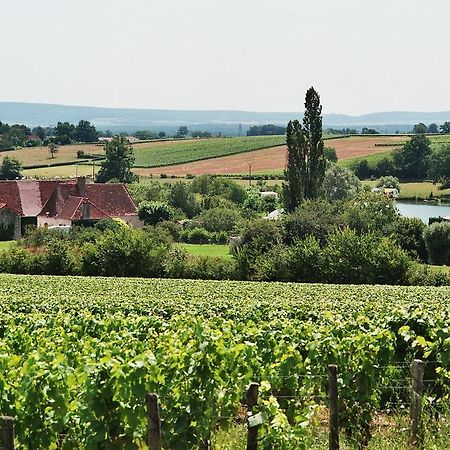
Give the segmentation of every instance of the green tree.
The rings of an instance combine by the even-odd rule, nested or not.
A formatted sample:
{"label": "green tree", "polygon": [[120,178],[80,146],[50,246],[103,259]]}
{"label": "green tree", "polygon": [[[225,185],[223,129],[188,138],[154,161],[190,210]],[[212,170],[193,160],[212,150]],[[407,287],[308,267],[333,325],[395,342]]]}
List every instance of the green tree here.
{"label": "green tree", "polygon": [[366,128],[362,128],[361,133],[362,134],[364,135],[379,134],[375,129],[368,128],[364,127]]}
{"label": "green tree", "polygon": [[418,134],[425,134],[428,132],[428,128],[425,124],[421,123],[417,123],[419,124],[414,125],[413,129],[413,133]]}
{"label": "green tree", "polygon": [[48,146],[48,150],[52,159],[54,158],[56,153],[58,153],[59,149],[57,144],[53,142],[50,142]]}
{"label": "green tree", "polygon": [[74,137],[75,127],[74,125],[67,122],[58,122],[56,127],[54,129],[54,139],[56,143],[62,145],[66,145],[71,143]]}
{"label": "green tree", "polygon": [[7,156],[3,158],[2,164],[0,168],[0,180],[14,180],[18,178],[22,178],[21,172],[22,168],[21,163],[16,159]]}
{"label": "green tree", "polygon": [[98,134],[94,125],[93,125],[88,121],[84,120],[80,120],[79,123],[74,130],[73,135],[74,139],[78,142],[97,142],[98,138]]}
{"label": "green tree", "polygon": [[429,139],[424,134],[420,134],[412,137],[402,148],[395,152],[394,157],[394,163],[400,176],[404,178],[415,179],[424,179],[427,174],[427,159],[431,153],[431,148]]}
{"label": "green tree", "polygon": [[447,263],[450,255],[450,223],[446,222],[436,222],[425,229],[424,236],[425,244],[428,252],[429,260],[432,264],[442,265]]}
{"label": "green tree", "polygon": [[354,196],[362,189],[362,185],[359,179],[350,171],[344,167],[338,166],[337,164],[333,164],[326,170],[322,186],[322,190],[325,198],[329,201],[343,200]]}
{"label": "green tree", "polygon": [[45,129],[40,126],[38,126],[32,129],[32,133],[36,135],[42,140],[44,140],[46,136],[46,132]]}
{"label": "green tree", "polygon": [[400,184],[398,178],[393,176],[383,176],[378,179],[376,183],[376,187],[381,188],[394,188],[398,190],[400,193]]}
{"label": "green tree", "polygon": [[331,147],[325,147],[324,149],[324,153],[327,160],[334,163],[338,162],[338,157],[335,148]]}
{"label": "green tree", "polygon": [[432,152],[428,159],[428,177],[435,182],[441,182],[444,186],[448,186],[450,183],[450,145],[446,145],[441,147]]}
{"label": "green tree", "polygon": [[320,98],[317,92],[312,87],[306,92],[305,103],[305,112],[302,125],[298,120],[290,121],[287,127],[287,136],[286,141],[288,149],[288,156],[287,167],[285,171],[286,182],[283,187],[285,207],[288,211],[292,211],[305,199],[313,199],[318,197],[325,173],[326,161],[322,136],[322,107],[320,103]]}
{"label": "green tree", "polygon": [[171,186],[168,195],[168,199],[170,204],[175,208],[177,208],[184,212],[189,219],[196,215],[199,211],[199,206],[193,193],[189,191],[188,187],[185,183],[181,182],[177,182]]}
{"label": "green tree", "polygon": [[447,121],[442,125],[438,128],[440,128],[441,133],[446,134],[450,134],[450,122]]}
{"label": "green tree", "polygon": [[117,180],[124,183],[130,183],[135,180],[135,176],[132,171],[134,160],[133,149],[125,137],[119,136],[115,136],[111,141],[105,144],[105,159],[102,161],[101,166],[96,178],[96,182],[106,182],[112,180]]}
{"label": "green tree", "polygon": [[439,133],[439,129],[436,123],[431,123],[428,127],[428,128],[427,132],[431,134],[435,134]]}
{"label": "green tree", "polygon": [[187,126],[180,126],[177,131],[176,137],[179,138],[183,138],[187,136],[189,132]]}
{"label": "green tree", "polygon": [[171,220],[173,219],[173,213],[172,208],[168,204],[164,202],[152,201],[143,201],[139,206],[138,211],[138,215],[139,219],[143,221],[147,225],[155,225],[160,222]]}

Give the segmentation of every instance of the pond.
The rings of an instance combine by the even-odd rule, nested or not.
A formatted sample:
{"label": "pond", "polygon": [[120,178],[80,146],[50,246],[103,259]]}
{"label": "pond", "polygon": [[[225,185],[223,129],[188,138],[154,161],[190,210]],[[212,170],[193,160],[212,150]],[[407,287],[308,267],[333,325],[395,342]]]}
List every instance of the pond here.
{"label": "pond", "polygon": [[423,202],[415,202],[397,201],[396,206],[401,215],[407,217],[415,217],[420,219],[427,224],[430,217],[441,217],[450,216],[450,204],[429,203]]}

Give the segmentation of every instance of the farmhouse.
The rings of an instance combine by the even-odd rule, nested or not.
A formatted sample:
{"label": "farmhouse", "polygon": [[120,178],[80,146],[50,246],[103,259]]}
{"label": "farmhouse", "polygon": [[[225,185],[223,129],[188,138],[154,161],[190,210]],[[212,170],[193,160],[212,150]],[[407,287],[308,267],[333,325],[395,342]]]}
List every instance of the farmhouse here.
{"label": "farmhouse", "polygon": [[74,180],[41,181],[34,180],[0,181],[0,224],[4,232],[8,229],[12,238],[17,239],[21,237],[27,225],[44,226],[70,226],[81,221],[94,221],[106,218],[119,218],[134,226],[141,225],[137,215],[137,208],[124,184],[106,184],[86,183],[84,176]]}

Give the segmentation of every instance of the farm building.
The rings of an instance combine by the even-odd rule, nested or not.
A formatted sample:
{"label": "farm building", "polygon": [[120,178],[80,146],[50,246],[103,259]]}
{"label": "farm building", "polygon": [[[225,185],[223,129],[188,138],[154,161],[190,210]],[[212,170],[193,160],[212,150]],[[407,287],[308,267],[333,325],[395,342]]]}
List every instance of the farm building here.
{"label": "farm building", "polygon": [[86,183],[84,176],[74,180],[40,181],[34,180],[0,181],[0,222],[3,232],[8,231],[13,239],[19,239],[24,232],[25,227],[29,225],[42,226],[71,226],[81,221],[94,221],[107,218],[119,218],[134,226],[139,226],[140,222],[137,216],[137,208],[124,184],[104,184]]}

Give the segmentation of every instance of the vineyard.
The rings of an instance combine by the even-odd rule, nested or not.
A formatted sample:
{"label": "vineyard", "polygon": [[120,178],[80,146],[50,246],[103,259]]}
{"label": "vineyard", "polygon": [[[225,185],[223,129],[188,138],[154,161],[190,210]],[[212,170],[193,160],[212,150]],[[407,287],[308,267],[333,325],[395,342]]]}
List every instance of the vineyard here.
{"label": "vineyard", "polygon": [[176,280],[23,276],[0,275],[0,415],[14,416],[16,425],[16,449],[145,449],[146,424],[145,397],[148,392],[158,392],[161,408],[163,449],[209,449],[215,433],[246,421],[243,400],[251,382],[260,383],[260,398],[252,419],[259,427],[259,444],[262,449],[310,449],[311,430],[321,427],[327,402],[327,365],[338,365],[340,428],[357,447],[369,442],[371,424],[379,411],[396,412],[407,410],[409,400],[408,371],[413,358],[424,359],[428,401],[436,415],[444,410],[448,393],[450,371],[449,288],[307,285]]}
{"label": "vineyard", "polygon": [[154,147],[134,147],[135,160],[135,167],[139,168],[143,168],[165,166],[185,163],[230,155],[283,145],[285,142],[285,136],[258,136],[256,137],[245,137],[223,138],[202,139],[177,142],[167,142],[164,146]]}

